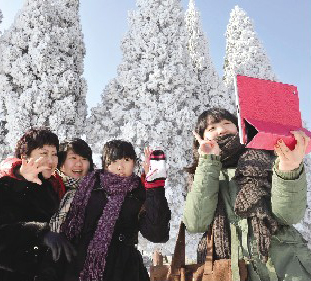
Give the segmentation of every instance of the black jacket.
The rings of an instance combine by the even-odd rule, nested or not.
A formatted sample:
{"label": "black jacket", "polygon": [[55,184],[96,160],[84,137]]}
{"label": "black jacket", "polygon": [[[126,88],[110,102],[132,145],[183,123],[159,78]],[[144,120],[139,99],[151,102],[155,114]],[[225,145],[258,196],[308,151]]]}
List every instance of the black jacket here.
{"label": "black jacket", "polygon": [[49,230],[48,222],[57,209],[59,204],[59,199],[50,182],[42,178],[42,185],[38,185],[24,180],[18,180],[8,177],[2,177],[0,180],[0,281],[25,281],[32,280],[39,265],[41,258],[45,253],[47,249],[42,244],[42,239],[45,232]]}
{"label": "black jacket", "polygon": [[[165,191],[163,187],[144,190],[146,189],[141,185],[133,190],[126,196],[122,205],[118,220],[116,222],[112,239],[109,247],[103,279],[105,281],[148,281],[149,277],[140,253],[135,246],[138,241],[138,232],[140,231],[143,236],[150,241],[155,242],[166,242],[169,237],[169,229],[170,211],[165,196]],[[72,241],[76,248],[78,254],[73,262],[67,264],[64,258],[56,264],[52,262],[48,263],[42,268],[40,276],[35,280],[46,281],[58,281],[62,280],[67,281],[79,281],[79,275],[83,268],[88,246],[96,229],[98,221],[102,214],[103,208],[107,202],[107,198],[104,190],[99,185],[95,185],[85,211],[85,221],[80,236],[74,241]]]}

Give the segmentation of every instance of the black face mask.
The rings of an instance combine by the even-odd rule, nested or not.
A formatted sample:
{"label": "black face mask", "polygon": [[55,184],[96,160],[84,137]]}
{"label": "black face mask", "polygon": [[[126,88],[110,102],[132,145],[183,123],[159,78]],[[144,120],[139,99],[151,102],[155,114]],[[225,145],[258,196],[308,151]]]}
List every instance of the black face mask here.
{"label": "black face mask", "polygon": [[220,154],[220,159],[222,163],[224,168],[231,167],[235,167],[238,161],[241,154],[242,153],[243,153],[245,149],[245,145],[240,143],[239,134],[237,133],[235,134],[228,134],[220,136],[217,138],[217,142],[221,151]]}

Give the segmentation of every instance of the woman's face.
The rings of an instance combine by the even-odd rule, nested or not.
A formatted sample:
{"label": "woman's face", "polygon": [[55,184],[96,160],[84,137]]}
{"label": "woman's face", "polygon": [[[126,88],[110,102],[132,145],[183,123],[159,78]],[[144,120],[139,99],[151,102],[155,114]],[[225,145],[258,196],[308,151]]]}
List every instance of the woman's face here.
{"label": "woman's face", "polygon": [[68,150],[66,158],[63,165],[59,169],[67,176],[72,178],[79,179],[85,176],[88,172],[90,168],[90,161],[87,159],[81,156],[75,152],[71,149],[69,150]]}
{"label": "woman's face", "polygon": [[215,123],[210,123],[205,130],[203,136],[204,140],[215,140],[218,138],[217,137],[228,134],[235,134],[238,132],[237,127],[235,124],[230,121],[226,120],[222,120],[222,121]]}
{"label": "woman's face", "polygon": [[42,157],[42,159],[40,162],[39,166],[45,166],[49,168],[47,169],[42,171],[42,176],[47,179],[51,177],[52,174],[54,174],[56,168],[58,163],[57,150],[55,146],[46,144],[41,148],[38,148],[31,151],[29,158],[36,160]]}
{"label": "woman's face", "polygon": [[133,160],[129,158],[123,158],[112,162],[111,163],[107,168],[108,171],[114,174],[118,175],[122,177],[127,177],[132,175],[134,167],[134,163],[135,164]]}

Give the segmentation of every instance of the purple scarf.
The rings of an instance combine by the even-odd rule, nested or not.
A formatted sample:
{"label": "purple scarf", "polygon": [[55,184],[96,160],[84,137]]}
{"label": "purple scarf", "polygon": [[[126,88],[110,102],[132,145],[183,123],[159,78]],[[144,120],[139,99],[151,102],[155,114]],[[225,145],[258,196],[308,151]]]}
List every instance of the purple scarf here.
{"label": "purple scarf", "polygon": [[[139,186],[140,178],[133,174],[129,177],[123,177],[116,175],[104,170],[100,170],[100,184],[107,194],[108,201],[103,210],[103,212],[97,224],[97,227],[93,237],[88,246],[86,259],[84,264],[84,268],[80,274],[80,280],[87,281],[98,280],[102,279],[106,263],[105,259],[107,255],[113,232],[116,221],[118,219],[122,204],[126,195],[132,190]],[[64,232],[67,238],[71,240],[75,237],[80,234],[84,222],[85,210],[96,180],[96,171],[93,171],[86,176],[77,190],[66,219],[64,223],[61,226],[61,232]]]}

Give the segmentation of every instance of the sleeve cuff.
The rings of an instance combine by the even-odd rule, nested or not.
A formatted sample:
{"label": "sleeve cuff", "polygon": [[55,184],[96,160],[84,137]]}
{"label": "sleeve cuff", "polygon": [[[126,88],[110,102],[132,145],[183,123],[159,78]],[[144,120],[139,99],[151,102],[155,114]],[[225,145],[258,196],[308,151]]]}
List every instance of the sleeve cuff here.
{"label": "sleeve cuff", "polygon": [[145,184],[144,185],[146,189],[155,188],[160,188],[165,186],[165,179],[157,179],[151,182],[145,181]]}
{"label": "sleeve cuff", "polygon": [[304,166],[303,161],[299,166],[299,167],[293,170],[289,171],[283,171],[278,169],[279,165],[279,158],[277,158],[274,164],[274,168],[273,169],[276,175],[281,178],[285,180],[294,180],[299,178],[299,177],[302,173],[304,169]]}
{"label": "sleeve cuff", "polygon": [[220,161],[220,157],[214,154],[201,154],[199,158],[202,159],[206,159],[212,161],[217,160],[215,161]]}
{"label": "sleeve cuff", "polygon": [[222,164],[220,160],[220,157],[215,155],[216,154],[202,154],[201,156],[200,154],[198,166],[206,166],[206,165],[210,166],[217,167],[217,169],[221,169],[222,168]]}
{"label": "sleeve cuff", "polygon": [[50,231],[50,228],[48,223],[30,222],[26,222],[22,224],[22,226],[25,230],[26,232],[33,233],[36,238],[41,241],[46,233]]}

